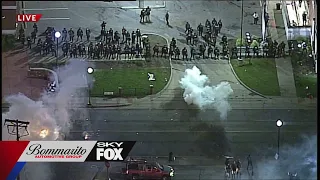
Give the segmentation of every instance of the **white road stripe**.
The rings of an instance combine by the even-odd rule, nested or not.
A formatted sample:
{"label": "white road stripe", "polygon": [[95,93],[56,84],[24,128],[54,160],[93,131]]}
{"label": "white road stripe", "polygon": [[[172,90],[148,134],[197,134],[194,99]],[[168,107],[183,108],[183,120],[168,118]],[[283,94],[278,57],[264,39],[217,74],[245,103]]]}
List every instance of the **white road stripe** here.
{"label": "white road stripe", "polygon": [[42,58],[36,62],[34,63],[40,63],[44,61],[49,61],[47,60],[53,58],[51,57],[44,57]]}
{"label": "white road stripe", "polygon": [[68,10],[68,8],[46,8],[42,9],[23,9],[21,10],[28,11],[40,11],[53,10]]}
{"label": "white road stripe", "polygon": [[[128,130],[125,131],[121,130],[99,130],[97,131],[86,131],[89,133],[106,133],[104,132],[113,133],[149,133],[190,133],[191,131],[186,131],[188,130],[183,131],[171,130],[164,130],[160,131],[150,130],[134,130],[136,131]],[[236,131],[238,130],[231,131],[232,130],[228,131],[224,131],[227,133],[273,133],[277,131],[273,131],[253,130],[240,130]],[[83,131],[72,131],[69,133],[83,133]],[[208,131],[192,131],[192,134],[193,133],[206,132]],[[285,131],[286,133],[291,132],[297,132],[295,131]]]}
{"label": "white road stripe", "polygon": [[70,20],[70,18],[42,18],[39,20]]}

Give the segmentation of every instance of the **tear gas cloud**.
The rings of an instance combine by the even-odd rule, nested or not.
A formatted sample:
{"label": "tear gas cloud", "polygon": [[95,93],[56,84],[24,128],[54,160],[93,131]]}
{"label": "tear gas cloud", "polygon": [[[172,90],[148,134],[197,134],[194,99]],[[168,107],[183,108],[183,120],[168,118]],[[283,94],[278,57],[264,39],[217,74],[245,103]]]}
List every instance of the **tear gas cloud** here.
{"label": "tear gas cloud", "polygon": [[297,173],[300,179],[313,180],[317,179],[317,138],[315,135],[310,137],[303,137],[303,143],[293,146],[285,146],[280,148],[280,155],[278,160],[273,159],[271,160],[263,160],[257,164],[257,171],[258,179],[288,179],[288,172]]}
{"label": "tear gas cloud", "polygon": [[[24,140],[63,140],[61,137],[61,131],[65,136],[69,133],[72,126],[70,119],[72,115],[70,109],[75,110],[84,104],[86,104],[87,98],[83,95],[88,91],[80,88],[88,87],[88,84],[93,82],[93,78],[89,76],[87,82],[87,70],[88,64],[86,61],[82,61],[78,59],[70,59],[67,65],[59,68],[58,74],[59,82],[59,88],[53,93],[49,93],[44,91],[41,97],[38,101],[34,101],[22,94],[12,95],[6,98],[6,102],[10,103],[11,105],[8,112],[2,114],[2,122],[6,119],[18,119],[24,121],[29,121],[30,123],[28,127],[29,136],[23,137]],[[53,179],[52,163],[27,163],[24,167],[20,174],[27,179]],[[15,140],[15,136],[9,135],[5,126],[3,126],[3,140]],[[24,134],[27,132],[20,131],[20,134]],[[53,81],[54,77],[49,78]]]}
{"label": "tear gas cloud", "polygon": [[[40,99],[36,101],[32,100],[21,93],[19,94],[9,96],[5,98],[6,102],[10,103],[11,105],[8,112],[2,114],[2,122],[6,119],[18,119],[24,121],[29,121],[30,123],[28,127],[29,136],[24,137],[24,139],[33,140],[55,140],[59,138],[60,132],[64,134],[68,134],[72,126],[70,119],[71,116],[70,109],[75,109],[85,104],[86,99],[79,89],[87,87],[88,83],[86,80],[88,63],[77,59],[72,59],[66,66],[60,67],[58,75],[59,79],[59,88],[53,93],[49,93],[44,91]],[[3,127],[3,140],[12,140],[16,137],[8,135],[6,127]],[[20,133],[24,134],[25,132],[21,131]],[[90,83],[93,81],[90,78]]]}
{"label": "tear gas cloud", "polygon": [[227,116],[227,114],[231,109],[230,105],[228,101],[228,97],[234,92],[228,82],[222,82],[215,86],[210,86],[208,76],[201,74],[201,71],[195,66],[191,69],[186,69],[184,76],[180,81],[181,86],[184,90],[183,97],[185,101],[188,105],[196,105],[199,109],[203,110],[209,108],[215,108],[220,114],[220,119],[225,119]]}

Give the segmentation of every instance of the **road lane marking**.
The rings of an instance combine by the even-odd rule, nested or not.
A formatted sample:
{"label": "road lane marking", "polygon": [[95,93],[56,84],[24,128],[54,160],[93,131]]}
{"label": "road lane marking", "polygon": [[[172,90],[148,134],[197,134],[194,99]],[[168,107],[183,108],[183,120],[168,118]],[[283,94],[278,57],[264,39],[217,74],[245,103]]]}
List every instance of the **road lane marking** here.
{"label": "road lane marking", "polygon": [[[89,133],[125,133],[161,133],[196,133],[208,132],[206,131],[191,131],[185,130],[185,131],[167,130],[158,131],[150,130],[138,130],[134,131],[130,130],[123,131],[125,130],[98,130],[96,131],[86,131]],[[252,131],[248,130],[241,130],[235,131],[237,130],[231,131],[231,130],[229,131],[225,131],[225,133],[272,133],[276,132],[276,130],[272,131],[262,131],[256,130]],[[83,131],[72,131],[69,133],[83,133]],[[299,131],[284,131],[286,133],[297,132]]]}
{"label": "road lane marking", "polygon": [[70,20],[70,18],[42,18],[39,20]]}
{"label": "road lane marking", "polygon": [[28,11],[40,11],[53,10],[67,10],[70,8],[46,8],[42,9],[23,9],[21,10]]}

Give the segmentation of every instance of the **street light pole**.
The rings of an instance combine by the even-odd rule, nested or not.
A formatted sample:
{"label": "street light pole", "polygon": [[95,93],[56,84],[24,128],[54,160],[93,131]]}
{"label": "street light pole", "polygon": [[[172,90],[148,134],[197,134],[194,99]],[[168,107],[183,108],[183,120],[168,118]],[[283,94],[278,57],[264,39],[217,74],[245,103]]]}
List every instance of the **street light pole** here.
{"label": "street light pole", "polygon": [[276,123],[276,124],[278,128],[278,139],[277,152],[276,159],[279,159],[280,155],[279,156],[280,146],[280,128],[281,128],[283,124],[282,120],[278,119]]}
{"label": "street light pole", "polygon": [[[16,141],[19,141],[21,137],[26,136],[30,135],[29,134],[27,130],[28,124],[29,126],[29,122],[16,120],[5,119],[5,125],[6,125],[8,129],[8,133],[12,135],[15,135],[16,137]],[[23,135],[19,134],[19,130],[20,128],[24,128],[26,133],[26,134]],[[18,180],[20,180],[20,175],[18,172],[17,179]],[[11,129],[8,127],[12,127],[14,128],[10,131],[9,129]]]}
{"label": "street light pole", "polygon": [[58,68],[58,40],[61,36],[61,34],[58,30],[56,33],[55,31],[56,42],[57,40],[56,45],[56,68]]}
{"label": "street light pole", "polygon": [[[90,96],[91,91],[91,87],[89,83],[88,78],[87,79],[88,93],[88,101],[87,105],[90,106],[91,104],[91,94]],[[94,70],[92,67],[88,67],[87,69],[87,73],[90,74],[91,74],[95,71]]]}
{"label": "street light pole", "polygon": [[243,8],[244,10],[243,5],[243,0],[241,0],[241,18],[240,33],[240,43],[241,41],[240,45],[241,43],[240,47],[240,51],[239,60],[242,60],[242,53],[243,39],[243,15],[244,13]]}

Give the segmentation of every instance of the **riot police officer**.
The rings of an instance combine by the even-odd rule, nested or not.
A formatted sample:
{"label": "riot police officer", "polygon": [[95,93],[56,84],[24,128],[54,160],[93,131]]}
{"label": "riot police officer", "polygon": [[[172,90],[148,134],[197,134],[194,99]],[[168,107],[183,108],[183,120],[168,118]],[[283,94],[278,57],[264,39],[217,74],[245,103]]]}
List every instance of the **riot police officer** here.
{"label": "riot police officer", "polygon": [[114,35],[114,39],[119,46],[120,43],[120,36],[118,31],[115,31]]}
{"label": "riot police officer", "polygon": [[182,50],[182,56],[183,56],[182,60],[186,60],[184,59],[188,60],[187,56],[188,54],[187,49],[185,46]]}
{"label": "riot police officer", "polygon": [[26,38],[25,40],[25,34],[22,34],[21,37],[21,42],[23,46],[24,46]]}
{"label": "riot police officer", "polygon": [[205,50],[206,50],[203,44],[201,44],[199,48],[200,49],[200,53],[201,53],[203,59],[205,59]]}
{"label": "riot police officer", "polygon": [[208,53],[207,51],[208,55],[208,58],[213,58],[213,47],[211,46],[208,47]]}
{"label": "riot police officer", "polygon": [[68,30],[69,36],[69,41],[72,42],[73,42],[74,36],[74,32],[72,28],[70,28],[69,32]]}
{"label": "riot police officer", "polygon": [[180,50],[177,46],[174,50],[175,55],[175,59],[178,60],[179,60],[180,52]]}
{"label": "riot police officer", "polygon": [[188,45],[190,43],[191,45],[192,35],[191,33],[188,33],[186,39]]}
{"label": "riot police officer", "polygon": [[27,38],[27,46],[30,50],[31,48],[31,43],[32,45],[31,38],[29,35]]}
{"label": "riot police officer", "polygon": [[137,29],[136,32],[137,39],[137,43],[141,44],[141,33],[139,29]]}
{"label": "riot police officer", "polygon": [[72,51],[73,56],[76,58],[77,58],[77,49],[76,44],[73,44]]}
{"label": "riot police officer", "polygon": [[166,56],[168,53],[168,47],[167,46],[163,46],[161,52],[161,57],[165,56],[164,57],[166,58]]}
{"label": "riot police officer", "polygon": [[89,58],[93,58],[94,49],[93,44],[94,43],[90,42],[88,48],[88,54]]}
{"label": "riot police officer", "polygon": [[101,29],[105,29],[106,25],[106,22],[104,20],[101,25]]}
{"label": "riot police officer", "polygon": [[125,42],[125,38],[127,33],[127,31],[123,26],[122,31],[122,42]]}
{"label": "riot police officer", "polygon": [[195,33],[193,33],[192,40],[193,41],[192,44],[196,44],[198,41],[198,35]]}
{"label": "riot police officer", "polygon": [[130,48],[128,44],[126,44],[124,49],[125,59],[127,59],[127,55],[129,59],[130,53]]}
{"label": "riot police officer", "polygon": [[79,29],[77,31],[77,41],[79,40],[79,36],[82,42],[83,32],[82,30],[79,26]]}
{"label": "riot police officer", "polygon": [[245,48],[245,57],[250,57],[250,48],[251,47],[247,46]]}
{"label": "riot police officer", "polygon": [[202,37],[203,31],[203,25],[200,23],[197,28],[199,36]]}
{"label": "riot police officer", "polygon": [[233,47],[232,50],[231,58],[237,58],[238,54],[237,56],[238,52],[237,47]]}
{"label": "riot police officer", "polygon": [[32,33],[31,31],[31,41],[32,39],[34,44],[36,40],[36,34],[34,30]]}
{"label": "riot police officer", "polygon": [[219,59],[220,51],[218,48],[219,47],[215,47],[214,51],[214,55],[215,57],[213,58],[218,59]]}
{"label": "riot police officer", "polygon": [[119,44],[117,47],[116,56],[116,58],[117,60],[121,60],[121,50],[122,52],[121,47]]}
{"label": "riot police officer", "polygon": [[217,23],[216,19],[214,18],[213,17],[212,24],[214,27]]}
{"label": "riot police officer", "polygon": [[112,42],[114,39],[114,33],[113,35],[114,32],[112,28],[109,29],[109,35],[110,35]]}
{"label": "riot police officer", "polygon": [[228,42],[227,37],[228,36],[223,35],[221,41],[222,39],[222,41],[223,44],[227,44],[227,40]]}
{"label": "riot police officer", "polygon": [[191,47],[191,53],[190,60],[194,59],[193,60],[196,58],[195,57],[196,51],[194,47]]}
{"label": "riot police officer", "polygon": [[227,44],[224,44],[222,49],[222,53],[225,58],[227,58],[228,52],[228,48]]}
{"label": "riot police officer", "polygon": [[141,54],[140,55],[141,50],[139,50],[143,48],[140,47],[140,45],[137,41],[136,46],[136,50],[137,54],[136,52],[136,57],[140,56]]}
{"label": "riot police officer", "polygon": [[126,35],[125,43],[128,43],[130,46],[131,41],[130,32],[128,31],[127,30]]}
{"label": "riot police officer", "polygon": [[222,24],[221,18],[218,22],[218,32],[219,34],[221,32]]}
{"label": "riot police officer", "polygon": [[136,53],[136,48],[134,44],[132,44],[131,49],[131,56],[128,58],[130,59],[135,57]]}
{"label": "riot police officer", "polygon": [[172,37],[171,44],[173,47],[174,49],[176,46],[176,41],[174,37],[173,39]]}
{"label": "riot police officer", "polygon": [[90,40],[90,36],[91,32],[90,29],[87,28],[86,31],[86,36],[88,43]]}
{"label": "riot police officer", "polygon": [[159,54],[159,47],[157,43],[153,48],[153,58],[156,54],[157,58]]}
{"label": "riot police officer", "polygon": [[188,21],[185,26],[185,33],[188,33],[191,27]]}
{"label": "riot police officer", "polygon": [[136,35],[135,31],[132,31],[131,35],[132,43],[130,44],[134,45],[136,42]]}
{"label": "riot police officer", "polygon": [[62,47],[63,55],[64,57],[68,56],[68,47],[67,43],[63,43]]}
{"label": "riot police officer", "polygon": [[62,41],[66,41],[68,32],[65,27],[62,31]]}
{"label": "riot police officer", "polygon": [[174,47],[172,46],[170,46],[169,51],[169,58],[172,58],[174,54]]}
{"label": "riot police officer", "polygon": [[33,32],[37,33],[38,31],[38,27],[36,23],[34,23],[33,27],[34,31]]}

